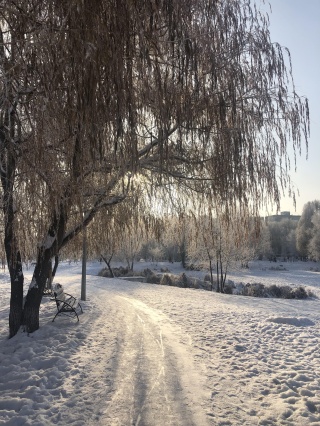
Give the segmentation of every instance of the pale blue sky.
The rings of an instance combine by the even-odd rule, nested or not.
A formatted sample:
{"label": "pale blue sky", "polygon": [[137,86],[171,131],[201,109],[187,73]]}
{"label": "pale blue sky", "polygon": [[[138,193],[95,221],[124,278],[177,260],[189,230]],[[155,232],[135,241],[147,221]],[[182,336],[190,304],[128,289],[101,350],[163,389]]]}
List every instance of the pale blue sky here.
{"label": "pale blue sky", "polygon": [[[297,93],[309,98],[310,114],[310,128],[311,132],[309,143],[308,160],[306,160],[306,151],[304,148],[301,155],[297,160],[297,172],[291,171],[291,180],[299,190],[300,196],[297,195],[297,201],[296,210],[294,209],[292,199],[284,198],[281,203],[281,211],[287,210],[294,214],[301,214],[304,204],[315,199],[320,199],[320,77],[320,0],[269,0],[272,10],[269,14],[271,39],[278,42],[289,49],[292,57],[293,73]],[[270,10],[269,6],[263,5],[264,10]]]}

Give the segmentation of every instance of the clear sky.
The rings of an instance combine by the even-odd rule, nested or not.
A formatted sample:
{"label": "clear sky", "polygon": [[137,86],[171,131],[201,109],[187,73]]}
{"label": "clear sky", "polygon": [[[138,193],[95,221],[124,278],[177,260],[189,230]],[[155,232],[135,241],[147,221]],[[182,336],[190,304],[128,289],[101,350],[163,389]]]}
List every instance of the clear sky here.
{"label": "clear sky", "polygon": [[[315,199],[320,199],[320,0],[265,0],[271,4],[270,21],[270,27],[271,39],[288,48],[291,54],[294,78],[297,94],[308,97],[310,110],[310,135],[308,157],[306,161],[306,150],[302,149],[302,156],[297,158],[297,172],[292,168],[290,175],[293,183],[299,190],[295,211],[292,199],[286,197],[281,200],[281,211],[289,211],[293,214],[301,214],[304,204]],[[257,1],[261,8],[270,11],[269,5],[262,5]],[[292,156],[292,164],[295,161]],[[274,210],[268,213],[275,213]]]}

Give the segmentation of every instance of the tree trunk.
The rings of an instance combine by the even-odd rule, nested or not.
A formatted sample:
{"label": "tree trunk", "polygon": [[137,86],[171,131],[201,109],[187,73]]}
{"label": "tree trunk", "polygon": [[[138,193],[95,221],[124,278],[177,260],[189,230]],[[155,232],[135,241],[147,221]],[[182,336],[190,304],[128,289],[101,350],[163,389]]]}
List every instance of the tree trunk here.
{"label": "tree trunk", "polygon": [[52,282],[54,278],[59,264],[59,257],[57,254],[55,257],[55,261],[52,273]]}
{"label": "tree trunk", "polygon": [[44,289],[51,265],[51,260],[53,256],[57,256],[63,240],[67,218],[63,204],[61,204],[60,212],[54,217],[43,244],[39,247],[37,260],[32,279],[26,298],[23,311],[23,316],[25,328],[28,333],[31,333],[35,331],[39,328],[39,311]]}
{"label": "tree trunk", "polygon": [[51,264],[51,250],[49,249],[44,250],[39,248],[39,252],[36,266],[33,275],[31,283],[27,294],[23,311],[23,323],[27,332],[31,333],[35,331],[39,328],[39,314],[40,306],[45,286],[48,276]]}
{"label": "tree trunk", "polygon": [[209,259],[209,264],[210,274],[211,290],[212,292],[213,290],[213,272],[212,261],[213,260]]}
{"label": "tree trunk", "polygon": [[46,281],[44,290],[44,294],[50,294],[52,290],[52,284],[53,278],[52,271],[53,273],[52,266],[52,261],[50,258],[50,263],[49,267],[48,276]]}
{"label": "tree trunk", "polygon": [[24,321],[25,330],[26,332],[31,333],[39,329],[39,311],[41,300],[41,298],[39,303],[39,297],[38,292],[33,291],[29,292],[28,291],[29,297],[28,303],[24,308],[24,312],[23,310],[24,317]]}
{"label": "tree trunk", "polygon": [[223,270],[223,265],[221,252],[220,250],[219,256],[220,272],[220,289],[221,293],[224,293],[224,287]]}
{"label": "tree trunk", "polygon": [[181,261],[182,265],[182,266],[185,270],[187,265],[186,262],[186,247],[185,238],[183,235],[183,239],[180,246]]}
{"label": "tree trunk", "polygon": [[10,338],[17,334],[22,322],[23,308],[23,291],[24,277],[22,271],[21,255],[19,251],[16,256],[14,268],[10,268],[11,288],[10,308],[9,319],[9,334]]}
{"label": "tree trunk", "polygon": [[111,266],[111,260],[113,256],[112,254],[108,261],[106,258],[107,257],[104,257],[101,253],[101,257],[107,265],[108,268],[110,273],[111,277],[114,278],[114,274],[112,269]]}
{"label": "tree trunk", "polygon": [[217,291],[219,294],[220,290],[220,281],[219,266],[218,256],[217,255],[216,267],[217,283]]}

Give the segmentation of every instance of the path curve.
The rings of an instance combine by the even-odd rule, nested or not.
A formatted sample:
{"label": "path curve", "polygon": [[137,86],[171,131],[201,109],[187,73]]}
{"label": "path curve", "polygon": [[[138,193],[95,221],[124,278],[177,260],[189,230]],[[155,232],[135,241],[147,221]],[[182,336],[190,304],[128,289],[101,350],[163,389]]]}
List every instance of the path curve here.
{"label": "path curve", "polygon": [[140,426],[147,425],[199,425],[204,426],[208,424],[208,419],[205,413],[206,403],[206,394],[193,393],[193,383],[198,391],[204,387],[198,384],[204,380],[195,367],[193,361],[192,356],[178,329],[159,311],[151,308],[142,302],[131,297],[109,294],[112,298],[112,304],[118,306],[118,312],[124,313],[124,323],[118,323],[119,318],[114,318],[114,324],[121,334],[121,343],[118,349],[117,369],[113,386],[114,391],[106,405],[100,424],[113,426],[128,425]]}

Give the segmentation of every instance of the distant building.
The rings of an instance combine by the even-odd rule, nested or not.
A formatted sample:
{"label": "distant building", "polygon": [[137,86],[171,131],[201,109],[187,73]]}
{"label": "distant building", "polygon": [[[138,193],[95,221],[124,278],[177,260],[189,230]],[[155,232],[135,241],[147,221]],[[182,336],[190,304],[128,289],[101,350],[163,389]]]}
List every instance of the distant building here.
{"label": "distant building", "polygon": [[299,221],[299,220],[301,216],[299,215],[291,215],[289,211],[284,211],[277,215],[272,215],[265,217],[265,222],[279,222],[285,219],[289,219],[295,221]]}

